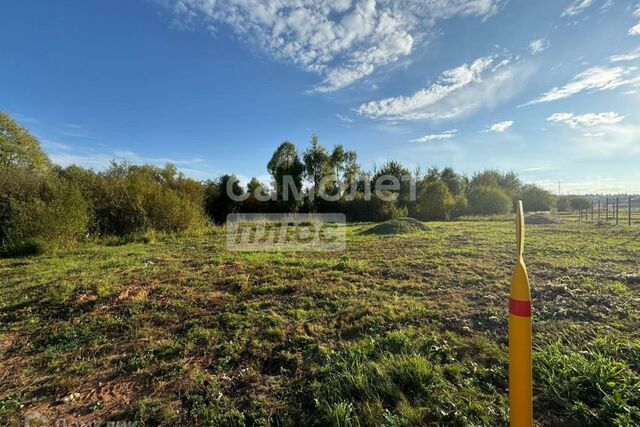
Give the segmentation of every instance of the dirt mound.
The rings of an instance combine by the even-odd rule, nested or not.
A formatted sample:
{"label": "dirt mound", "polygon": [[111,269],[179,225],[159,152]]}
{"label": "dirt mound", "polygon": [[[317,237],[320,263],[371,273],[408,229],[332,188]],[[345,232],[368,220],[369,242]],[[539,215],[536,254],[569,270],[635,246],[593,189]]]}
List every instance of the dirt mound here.
{"label": "dirt mound", "polygon": [[397,219],[393,219],[376,225],[365,230],[362,234],[373,235],[389,235],[408,234],[420,231],[425,231],[429,229],[424,223],[412,218],[399,218]]}
{"label": "dirt mound", "polygon": [[547,213],[534,213],[536,214],[531,214],[525,217],[525,224],[559,224],[563,222],[562,220],[551,215]]}

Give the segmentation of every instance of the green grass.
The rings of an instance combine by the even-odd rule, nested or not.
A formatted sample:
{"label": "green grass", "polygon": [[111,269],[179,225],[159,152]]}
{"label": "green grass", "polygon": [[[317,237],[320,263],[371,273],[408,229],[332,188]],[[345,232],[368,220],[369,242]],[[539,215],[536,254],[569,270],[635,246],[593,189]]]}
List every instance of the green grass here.
{"label": "green grass", "polygon": [[[347,252],[245,253],[227,251],[222,230],[195,236],[154,235],[150,238],[86,243],[65,253],[0,259],[0,425],[23,425],[23,416],[32,412],[83,422],[95,420],[130,420],[142,425],[278,425],[393,426],[438,425],[499,426],[508,424],[506,310],[515,246],[514,224],[508,217],[447,223],[429,223],[427,230],[384,236],[364,234],[371,225],[354,224],[347,227]],[[603,227],[569,220],[561,225],[528,225],[526,255],[534,296],[534,410],[538,425],[639,425],[640,417],[640,233],[637,227]]]}

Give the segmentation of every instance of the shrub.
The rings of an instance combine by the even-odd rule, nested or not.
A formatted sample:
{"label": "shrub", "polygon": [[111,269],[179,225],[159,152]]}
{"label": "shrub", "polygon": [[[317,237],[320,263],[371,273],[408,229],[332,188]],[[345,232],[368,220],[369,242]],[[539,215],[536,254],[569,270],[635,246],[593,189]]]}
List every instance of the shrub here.
{"label": "shrub", "polygon": [[591,202],[587,199],[583,197],[579,196],[574,196],[569,199],[569,204],[572,210],[582,210],[590,208],[591,204]]}
{"label": "shrub", "polygon": [[98,235],[113,235],[122,236],[133,233],[143,231],[147,228],[148,221],[143,207],[141,198],[137,195],[129,190],[127,183],[125,180],[110,176],[104,176],[98,182],[93,194],[93,202],[94,223],[92,229],[96,231]]}
{"label": "shrub", "polygon": [[551,193],[533,184],[528,184],[523,187],[520,197],[523,203],[524,210],[529,212],[546,211],[550,211],[552,206],[552,197]]}
{"label": "shrub", "polygon": [[427,183],[420,195],[420,200],[418,206],[418,212],[420,219],[430,221],[445,220],[449,219],[452,208],[454,204],[454,199],[450,193],[446,184],[441,180],[437,180],[432,182]]}
{"label": "shrub", "polygon": [[498,188],[492,187],[476,187],[469,195],[470,210],[472,214],[483,215],[505,214],[511,211],[512,201],[503,191]]}
{"label": "shrub", "polygon": [[565,212],[569,211],[570,206],[569,199],[566,197],[560,197],[562,198],[558,198],[556,203],[557,209],[560,212]]}
{"label": "shrub", "polygon": [[399,206],[396,202],[392,201],[384,201],[377,198],[372,198],[371,203],[375,203],[375,208],[374,212],[378,214],[374,218],[375,221],[385,221],[396,218],[402,218],[407,216],[408,212],[407,207]]}
{"label": "shrub", "polygon": [[202,216],[201,207],[194,204],[174,191],[169,189],[158,186],[152,191],[147,194],[144,200],[144,207],[150,226],[157,231],[170,232],[183,232],[190,229],[196,228],[204,222]]}
{"label": "shrub", "polygon": [[200,228],[206,224],[203,207],[203,190],[198,182],[176,174],[175,168],[169,165],[162,169],[149,165],[137,166],[115,163],[105,172],[97,174],[77,167],[69,167],[62,173],[79,186],[84,195],[90,202],[90,233],[94,235],[126,236],[130,234],[144,233],[149,228],[162,232],[180,232]]}
{"label": "shrub", "polygon": [[56,176],[47,176],[22,169],[7,168],[0,173],[0,251],[6,255],[25,255],[38,253],[47,248],[55,248],[71,244],[86,231],[88,220],[87,205],[78,188],[71,183]]}
{"label": "shrub", "polygon": [[468,200],[464,194],[460,194],[455,196],[453,206],[451,210],[451,219],[455,219],[467,214],[469,209]]}

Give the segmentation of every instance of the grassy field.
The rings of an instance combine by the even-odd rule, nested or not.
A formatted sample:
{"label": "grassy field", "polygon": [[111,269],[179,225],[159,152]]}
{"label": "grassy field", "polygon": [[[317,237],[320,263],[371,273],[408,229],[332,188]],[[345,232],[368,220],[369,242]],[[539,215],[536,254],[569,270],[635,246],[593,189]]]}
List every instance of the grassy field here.
{"label": "grassy field", "polygon": [[[344,426],[477,425],[508,425],[506,344],[508,289],[514,258],[514,226],[512,221],[465,221],[427,224],[428,230],[401,236],[381,236],[362,233],[369,225],[357,224],[348,226],[348,251],[341,253],[228,253],[222,228],[198,237],[159,237],[150,243],[89,243],[64,254],[0,260],[0,424],[22,425],[24,416],[35,411],[48,417],[87,422],[94,420],[129,420],[141,425],[329,425]],[[640,425],[640,230],[571,222],[559,225],[528,225],[525,257],[530,271],[534,303],[534,375],[536,423],[543,425]]]}

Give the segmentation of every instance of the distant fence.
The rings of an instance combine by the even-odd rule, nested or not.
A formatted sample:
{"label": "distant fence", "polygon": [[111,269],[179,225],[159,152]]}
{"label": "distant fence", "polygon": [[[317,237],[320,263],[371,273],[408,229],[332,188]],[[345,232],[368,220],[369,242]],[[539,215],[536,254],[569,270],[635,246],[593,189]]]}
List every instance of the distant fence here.
{"label": "distant fence", "polygon": [[597,200],[592,200],[590,207],[577,210],[577,215],[578,221],[582,222],[597,221],[595,222],[603,221],[607,223],[613,223],[617,225],[626,225],[630,226],[640,220],[640,198],[629,196],[606,196]]}

